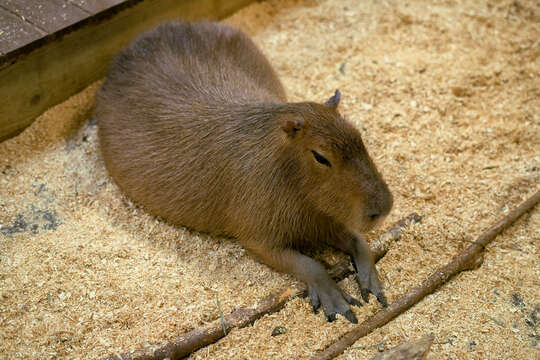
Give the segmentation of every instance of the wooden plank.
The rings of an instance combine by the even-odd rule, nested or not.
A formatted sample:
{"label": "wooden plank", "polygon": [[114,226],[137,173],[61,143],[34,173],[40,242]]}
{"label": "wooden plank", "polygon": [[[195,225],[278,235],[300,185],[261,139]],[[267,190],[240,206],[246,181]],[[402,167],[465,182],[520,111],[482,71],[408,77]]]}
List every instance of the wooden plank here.
{"label": "wooden plank", "polygon": [[48,0],[44,1],[26,0],[2,0],[2,7],[10,10],[38,28],[50,34],[55,32],[88,17],[88,13],[73,5],[62,0]]}
{"label": "wooden plank", "polygon": [[225,16],[254,0],[129,0],[122,4],[79,23],[72,32],[65,32],[60,36],[56,34],[53,40],[26,53],[0,63],[0,141],[16,134],[26,127],[41,113],[79,91],[91,83],[103,77],[111,58],[131,40],[140,33],[164,21],[180,18],[187,20],[208,19],[217,19]]}
{"label": "wooden plank", "polygon": [[30,24],[24,21],[21,17],[16,15],[1,7],[0,8],[0,55],[6,54],[25,44],[29,43],[42,37],[46,34]]}
{"label": "wooden plank", "polygon": [[126,0],[70,0],[70,2],[83,9],[93,14],[95,14],[110,8],[119,4]]}

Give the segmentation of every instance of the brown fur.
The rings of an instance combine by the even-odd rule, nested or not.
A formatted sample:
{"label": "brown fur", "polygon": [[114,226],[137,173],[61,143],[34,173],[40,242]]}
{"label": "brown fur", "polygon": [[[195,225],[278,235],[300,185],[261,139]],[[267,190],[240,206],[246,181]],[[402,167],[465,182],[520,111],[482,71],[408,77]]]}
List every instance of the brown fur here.
{"label": "brown fur", "polygon": [[[249,38],[239,31],[224,25],[207,22],[191,24],[165,24],[145,33],[117,56],[98,94],[95,115],[99,123],[99,136],[106,165],[112,176],[127,195],[153,213],[175,224],[187,226],[203,232],[233,236],[265,262],[278,270],[291,273],[308,283],[314,308],[321,304],[331,321],[338,312],[355,321],[347,303],[357,303],[336,286],[316,261],[294,250],[307,245],[326,243],[348,252],[359,269],[358,278],[364,292],[370,290],[384,303],[384,297],[369,252],[359,233],[370,228],[390,211],[393,198],[364,147],[359,132],[338,114],[339,92],[326,105],[309,102],[287,103],[284,88],[270,64]],[[316,162],[312,149],[325,157],[332,166]]]}

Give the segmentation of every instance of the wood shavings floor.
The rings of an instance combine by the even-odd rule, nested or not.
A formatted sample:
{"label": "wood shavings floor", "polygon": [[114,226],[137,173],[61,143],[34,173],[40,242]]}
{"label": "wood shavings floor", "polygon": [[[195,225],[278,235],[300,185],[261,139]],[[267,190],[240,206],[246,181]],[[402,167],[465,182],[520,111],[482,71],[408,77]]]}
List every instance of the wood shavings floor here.
{"label": "wood shavings floor", "polygon": [[[252,4],[225,21],[246,31],[269,57],[287,88],[291,101],[325,101],[337,87],[343,93],[341,111],[362,130],[365,142],[394,193],[396,203],[387,225],[413,211],[427,216],[421,224],[413,226],[378,265],[391,301],[417,284],[481,233],[485,228],[540,188],[540,3],[530,0],[481,2],[470,0],[429,1],[275,0]],[[259,264],[234,241],[213,238],[170,226],[150,216],[126,199],[106,173],[99,151],[95,124],[88,120],[98,84],[94,85],[44,114],[26,132],[0,144],[0,358],[99,358],[110,353],[133,350],[147,344],[158,344],[218,317],[216,297],[225,313],[250,304],[295,280]],[[361,339],[339,359],[368,359],[381,350],[432,332],[436,337],[428,359],[540,359],[540,248],[540,209],[536,208],[488,247],[482,268],[462,274],[386,326]],[[306,359],[353,327],[341,318],[329,325],[321,314],[314,316],[308,303],[297,298],[276,314],[262,318],[251,327],[234,331],[222,341],[194,353],[191,359]],[[376,303],[353,309],[361,321],[377,310]],[[353,279],[340,283],[350,294],[359,294]],[[270,336],[275,326],[286,327],[284,335]],[[381,229],[367,235],[373,239]]]}

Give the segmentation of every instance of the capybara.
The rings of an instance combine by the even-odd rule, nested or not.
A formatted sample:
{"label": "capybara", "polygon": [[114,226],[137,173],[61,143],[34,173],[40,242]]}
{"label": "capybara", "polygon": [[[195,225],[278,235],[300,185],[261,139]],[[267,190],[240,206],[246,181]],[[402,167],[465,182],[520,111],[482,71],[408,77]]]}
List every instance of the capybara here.
{"label": "capybara", "polygon": [[365,148],[359,131],[339,114],[340,91],[336,91],[325,103],[305,102],[287,103],[285,90],[269,62],[252,41],[239,30],[219,23],[201,22],[197,23],[170,23],[159,26],[141,35],[116,57],[97,95],[95,115],[99,125],[99,138],[106,167],[123,192],[150,212],[172,223],[204,232],[235,237],[254,255],[274,269],[291,274],[308,285],[309,296],[315,311],[321,306],[330,322],[340,313],[352,322],[358,322],[349,304],[360,305],[358,301],[340,289],[320,263],[300,252],[307,247],[322,244],[330,245],[350,255],[356,270],[362,296],[366,301],[371,291],[384,306],[386,300],[369,248],[361,234],[380,222],[390,211],[393,201],[392,195]]}

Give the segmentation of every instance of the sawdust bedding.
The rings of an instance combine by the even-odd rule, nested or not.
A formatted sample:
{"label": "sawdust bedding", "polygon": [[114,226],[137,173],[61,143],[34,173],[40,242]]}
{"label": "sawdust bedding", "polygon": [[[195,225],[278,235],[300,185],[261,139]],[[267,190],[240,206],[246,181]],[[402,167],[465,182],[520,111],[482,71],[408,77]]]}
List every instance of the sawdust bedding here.
{"label": "sawdust bedding", "polygon": [[[225,21],[246,31],[267,54],[283,80],[292,101],[327,99],[337,87],[343,92],[341,110],[362,132],[367,146],[394,193],[396,205],[386,225],[414,211],[426,216],[422,223],[411,227],[378,265],[390,301],[417,284],[476,237],[485,228],[540,188],[540,5],[535,1],[361,1],[352,0],[290,1],[256,2]],[[272,271],[248,255],[236,242],[175,228],[151,216],[125,198],[107,174],[99,150],[96,125],[89,119],[98,83],[45,113],[21,135],[0,144],[0,358],[96,358],[159,343],[218,318],[217,297],[224,313],[248,305],[295,280]],[[430,332],[436,336],[428,359],[539,359],[540,268],[539,263],[540,209],[534,209],[487,248],[483,267],[460,275],[401,316],[354,344],[339,359],[369,358],[379,351]],[[308,358],[354,326],[341,319],[329,325],[321,314],[314,316],[307,301],[297,298],[278,313],[263,318],[250,327],[232,331],[226,338],[191,355],[192,359]],[[377,311],[376,303],[353,309],[360,321]],[[339,284],[350,293],[359,295],[353,278]],[[271,337],[274,327],[284,326],[286,333]],[[325,258],[334,263],[340,256],[328,251]],[[367,235],[370,240],[381,232],[381,228]]]}

